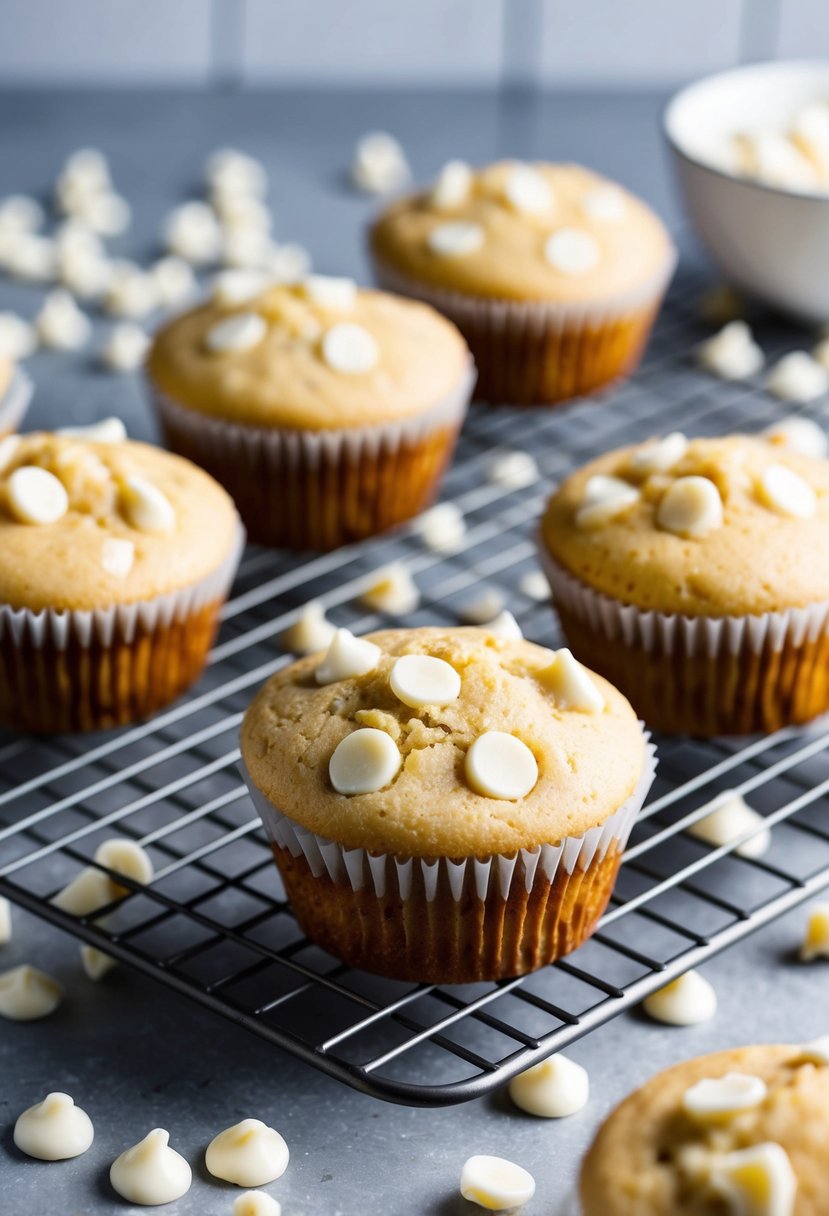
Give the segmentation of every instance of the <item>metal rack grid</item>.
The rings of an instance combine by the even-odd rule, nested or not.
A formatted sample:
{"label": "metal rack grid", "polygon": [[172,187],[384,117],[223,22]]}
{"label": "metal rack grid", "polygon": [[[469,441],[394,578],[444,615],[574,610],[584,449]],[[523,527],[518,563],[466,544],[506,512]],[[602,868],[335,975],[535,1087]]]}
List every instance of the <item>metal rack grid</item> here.
{"label": "metal rack grid", "polygon": [[[462,507],[469,530],[462,553],[443,559],[426,550],[412,529],[340,552],[304,559],[249,549],[205,675],[190,695],[149,722],[114,733],[40,740],[0,736],[0,893],[346,1082],[379,1098],[415,1105],[450,1104],[480,1095],[637,1002],[651,991],[829,884],[829,831],[820,802],[829,789],[829,723],[743,740],[658,739],[660,763],[656,784],[627,851],[613,901],[593,939],[570,957],[531,976],[496,984],[434,987],[401,983],[350,970],[303,938],[286,902],[272,857],[237,771],[237,729],[252,690],[288,660],[277,639],[309,598],[320,598],[335,621],[362,632],[387,622],[360,610],[358,592],[371,572],[393,560],[405,560],[422,591],[422,604],[406,623],[457,622],[459,612],[486,587],[501,590],[527,636],[552,646],[560,642],[550,605],[533,602],[518,590],[522,575],[535,568],[532,531],[551,482],[599,450],[677,427],[693,434],[759,429],[781,413],[757,384],[717,384],[694,368],[686,353],[703,331],[695,319],[701,280],[686,270],[671,293],[645,364],[635,379],[600,401],[551,411],[475,410],[442,495]],[[151,887],[134,887],[121,903],[78,920],[51,906],[49,898],[90,861],[100,841],[116,833],[146,845],[157,868]],[[760,857],[737,856],[734,847],[711,849],[684,832],[720,790],[739,789],[773,828],[771,848]],[[493,484],[486,476],[497,450],[529,450],[541,466],[542,480],[520,491]],[[783,351],[796,340],[777,327],[762,334],[767,350]]]}

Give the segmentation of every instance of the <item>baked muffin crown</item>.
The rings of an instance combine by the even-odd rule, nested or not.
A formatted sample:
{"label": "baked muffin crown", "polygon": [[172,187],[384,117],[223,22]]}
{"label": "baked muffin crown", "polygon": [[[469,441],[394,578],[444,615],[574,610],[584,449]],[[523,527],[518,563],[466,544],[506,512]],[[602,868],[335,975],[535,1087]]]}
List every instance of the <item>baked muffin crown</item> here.
{"label": "baked muffin crown", "polygon": [[[572,673],[560,655],[528,642],[502,639],[478,628],[419,628],[378,632],[359,640],[371,647],[360,675],[345,675],[325,655],[310,656],[280,671],[259,691],[242,724],[242,753],[252,781],[281,812],[306,829],[350,848],[417,857],[488,857],[563,839],[605,822],[632,794],[644,770],[645,737],[629,704],[609,683],[579,667]],[[386,769],[384,784],[367,792],[343,793],[342,769],[333,758],[361,731],[376,732]],[[424,669],[423,659],[440,661],[431,671]]]}
{"label": "baked muffin crown", "polygon": [[600,593],[643,610],[693,616],[744,616],[804,607],[829,600],[829,461],[800,455],[747,435],[687,440],[676,434],[609,453],[571,474],[553,494],[542,521],[542,543],[554,560],[574,577]]}

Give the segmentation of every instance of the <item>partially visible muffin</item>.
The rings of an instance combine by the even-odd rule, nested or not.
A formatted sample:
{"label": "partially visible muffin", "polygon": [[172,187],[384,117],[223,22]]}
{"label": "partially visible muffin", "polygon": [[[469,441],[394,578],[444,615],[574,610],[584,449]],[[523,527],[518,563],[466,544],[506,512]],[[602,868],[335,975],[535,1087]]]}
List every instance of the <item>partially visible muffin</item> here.
{"label": "partially visible muffin", "polygon": [[127,441],[107,443],[45,433],[7,437],[0,449],[0,723],[40,732],[112,727],[147,715],[178,695],[201,672],[239,556],[242,531],[231,499],[208,475],[185,460],[144,444]]}
{"label": "partially visible muffin", "polygon": [[504,161],[476,170],[461,162],[449,162],[431,188],[398,200],[384,210],[370,230],[370,251],[379,285],[428,301],[456,323],[468,341],[480,373],[475,396],[484,401],[529,404],[552,403],[595,390],[631,370],[638,360],[674,266],[675,252],[664,225],[650,208],[622,187],[581,166]]}

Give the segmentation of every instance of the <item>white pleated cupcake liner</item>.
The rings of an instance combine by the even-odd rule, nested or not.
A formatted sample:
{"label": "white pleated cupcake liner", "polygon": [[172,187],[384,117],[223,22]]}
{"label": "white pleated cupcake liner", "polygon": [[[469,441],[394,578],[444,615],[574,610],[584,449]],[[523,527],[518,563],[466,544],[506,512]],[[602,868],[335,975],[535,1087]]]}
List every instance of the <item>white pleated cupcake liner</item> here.
{"label": "white pleated cupcake liner", "polygon": [[43,610],[39,612],[0,603],[0,642],[8,635],[17,647],[25,644],[39,649],[49,645],[64,651],[73,641],[85,649],[96,643],[108,648],[117,641],[131,643],[139,631],[149,633],[167,628],[175,621],[180,621],[199,611],[212,602],[225,599],[232,585],[244,545],[245,532],[240,523],[231,549],[220,565],[199,581],[187,587],[149,599],[92,610]]}
{"label": "white pleated cupcake liner", "polygon": [[777,654],[787,645],[797,649],[829,633],[829,600],[805,607],[745,616],[694,617],[643,610],[594,590],[569,573],[551,557],[543,539],[539,538],[539,559],[552,591],[553,601],[589,625],[592,631],[632,649],[641,649],[648,653],[672,655],[681,641],[683,653],[690,657],[713,658],[724,653],[734,656],[747,651],[755,656],[768,649]]}
{"label": "white pleated cupcake liner", "polygon": [[654,779],[657,752],[645,730],[646,751],[642,774],[629,798],[605,822],[575,836],[508,855],[497,854],[483,859],[472,857],[455,860],[445,857],[430,859],[372,853],[362,848],[348,849],[338,843],[309,831],[278,810],[253,782],[243,762],[239,767],[269,838],[277,847],[288,850],[294,858],[303,857],[315,879],[327,875],[335,885],[348,886],[356,893],[370,886],[380,900],[394,894],[407,901],[420,877],[427,901],[434,902],[442,872],[455,902],[460,902],[465,888],[471,883],[480,902],[496,892],[505,901],[514,883],[521,883],[529,895],[537,878],[552,883],[560,869],[568,875],[602,861],[611,848],[623,850]]}
{"label": "white pleated cupcake liner", "polygon": [[22,369],[18,367],[14,371],[6,391],[0,399],[0,434],[17,431],[24,418],[33,394],[34,388],[32,381]]}

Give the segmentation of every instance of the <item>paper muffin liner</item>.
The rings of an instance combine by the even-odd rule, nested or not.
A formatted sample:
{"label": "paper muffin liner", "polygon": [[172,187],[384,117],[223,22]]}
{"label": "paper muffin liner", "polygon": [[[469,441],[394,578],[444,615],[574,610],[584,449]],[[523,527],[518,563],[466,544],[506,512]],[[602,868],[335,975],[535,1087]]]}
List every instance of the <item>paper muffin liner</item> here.
{"label": "paper muffin liner", "polygon": [[33,394],[33,384],[27,374],[20,368],[15,368],[6,391],[0,399],[0,438],[19,429]]}
{"label": "paper muffin liner", "polygon": [[631,795],[605,822],[577,835],[509,855],[421,858],[371,852],[362,848],[348,849],[308,830],[286,816],[259,790],[242,764],[242,773],[271,843],[295,915],[307,936],[351,965],[403,979],[455,983],[502,978],[531,971],[576,948],[590,935],[608,902],[625,845],[654,778],[656,763],[655,750],[647,734],[643,771]]}
{"label": "paper muffin liner", "polygon": [[783,611],[744,616],[694,617],[646,611],[598,592],[581,582],[555,561],[540,538],[540,560],[551,587],[554,604],[567,640],[577,658],[610,680],[625,694],[649,726],[667,733],[688,733],[701,736],[775,731],[786,725],[806,722],[829,710],[829,601]]}
{"label": "paper muffin liner", "polygon": [[142,601],[93,610],[47,610],[36,612],[0,603],[0,725],[40,733],[103,729],[125,724],[151,714],[175,698],[200,675],[218,626],[220,610],[231,587],[246,537],[240,525],[230,552],[215,570],[187,588]]}
{"label": "paper muffin liner", "polygon": [[154,387],[151,392],[168,447],[208,470],[232,495],[252,541],[271,546],[328,550],[378,534],[420,513],[432,501],[451,456],[468,406],[475,375],[471,361],[458,386],[437,405],[415,417],[374,425],[317,431],[238,424],[207,416],[179,404]]}
{"label": "paper muffin liner", "polygon": [[439,289],[411,279],[385,263],[370,249],[375,280],[381,288],[426,302],[445,315],[463,333],[479,369],[474,399],[494,404],[551,405],[593,392],[630,373],[639,361],[676,264],[673,248],[660,272],[635,289],[601,302],[577,303],[490,299]]}

